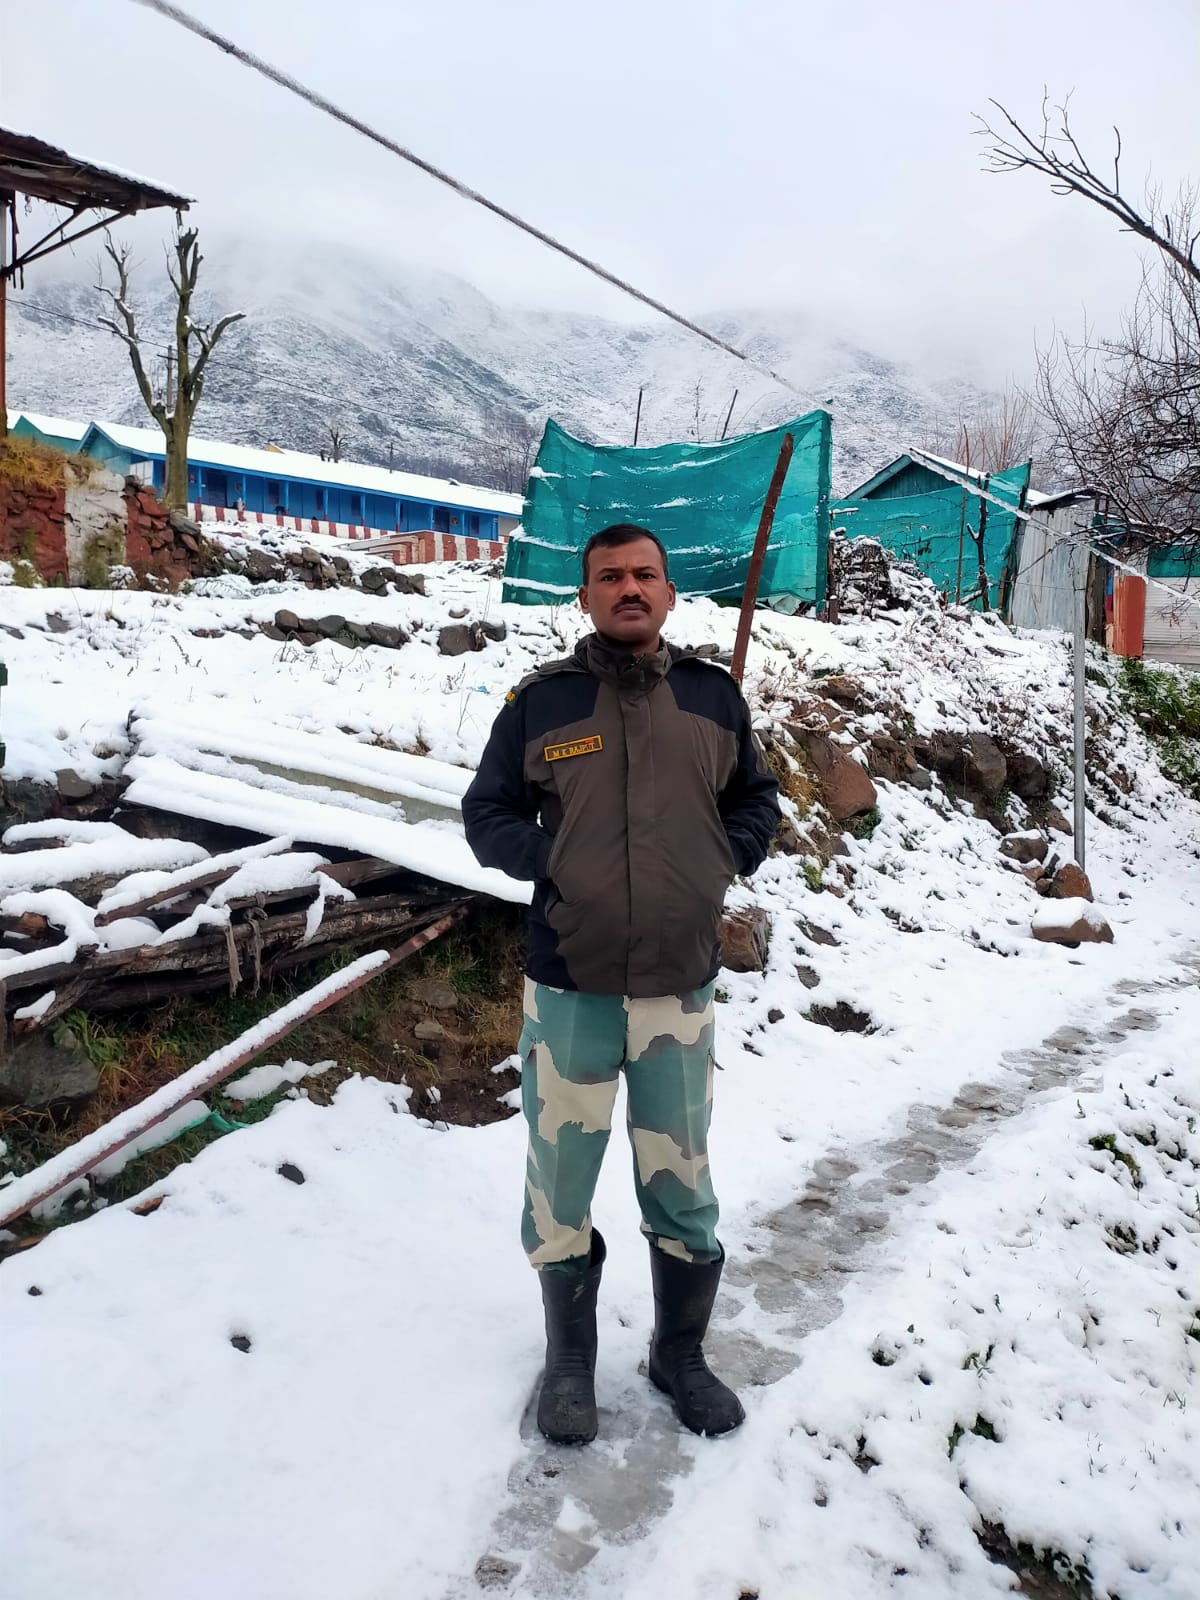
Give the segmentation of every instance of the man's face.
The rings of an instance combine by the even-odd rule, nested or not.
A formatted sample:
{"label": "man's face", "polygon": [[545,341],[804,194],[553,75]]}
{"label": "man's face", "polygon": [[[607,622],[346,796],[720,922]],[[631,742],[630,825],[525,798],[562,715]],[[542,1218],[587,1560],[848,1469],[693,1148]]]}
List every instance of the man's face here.
{"label": "man's face", "polygon": [[675,609],[676,587],[665,578],[661,553],[651,539],[641,538],[627,544],[593,549],[589,559],[588,580],[579,591],[580,608],[591,618],[598,633],[631,649],[636,655],[656,649],[666,614]]}

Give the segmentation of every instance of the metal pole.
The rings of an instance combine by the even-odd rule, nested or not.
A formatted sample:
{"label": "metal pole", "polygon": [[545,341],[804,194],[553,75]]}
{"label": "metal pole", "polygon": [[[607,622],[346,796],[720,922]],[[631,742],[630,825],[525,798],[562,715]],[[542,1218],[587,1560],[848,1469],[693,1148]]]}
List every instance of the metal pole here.
{"label": "metal pole", "polygon": [[389,955],[385,950],[362,957],[274,1012],[135,1107],[123,1113],[2,1191],[0,1226],[7,1225],[84,1176],[149,1129],[162,1122],[189,1101],[205,1093],[309,1019],[425,946],[462,918],[466,908],[459,908],[429,925]]}
{"label": "metal pole", "polygon": [[9,211],[11,200],[9,194],[0,195],[0,438],[7,437],[6,333],[7,305]]}
{"label": "metal pole", "polygon": [[643,389],[639,387],[635,419],[635,424],[633,440],[633,447],[637,446],[640,428],[640,420],[642,408],[643,393]]}
{"label": "metal pole", "polygon": [[730,673],[736,682],[741,683],[747,654],[752,616],[757,597],[758,588],[775,512],[794,447],[794,436],[789,432],[783,436],[778,457],[764,504],[747,574]]}
{"label": "metal pole", "polygon": [[726,437],[728,429],[739,392],[739,390],[735,388],[720,437],[723,441]]}
{"label": "metal pole", "polygon": [[1074,854],[1079,866],[1086,871],[1085,854],[1086,781],[1085,766],[1086,606],[1090,552],[1081,535],[1075,548],[1074,573],[1075,586],[1073,654],[1074,680],[1074,706],[1073,729],[1074,757]]}

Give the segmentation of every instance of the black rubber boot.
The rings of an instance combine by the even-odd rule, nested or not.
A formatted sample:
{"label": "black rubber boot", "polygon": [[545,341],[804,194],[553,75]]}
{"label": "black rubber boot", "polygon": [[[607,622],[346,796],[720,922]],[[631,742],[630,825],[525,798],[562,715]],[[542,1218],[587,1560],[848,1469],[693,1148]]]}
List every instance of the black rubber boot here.
{"label": "black rubber boot", "polygon": [[713,1263],[689,1263],[650,1245],[655,1309],[655,1329],[649,1352],[649,1375],[654,1385],[672,1398],[681,1421],[693,1432],[706,1435],[724,1434],[738,1427],[746,1417],[737,1395],[709,1370],[701,1348],[722,1273],[724,1254]]}
{"label": "black rubber boot", "polygon": [[596,1438],[598,1423],[594,1392],[594,1372],[597,1349],[596,1303],[606,1249],[602,1236],[593,1228],[591,1257],[578,1267],[543,1268],[539,1272],[545,1315],[547,1354],[537,1416],[538,1428],[545,1437],[560,1444],[584,1444]]}

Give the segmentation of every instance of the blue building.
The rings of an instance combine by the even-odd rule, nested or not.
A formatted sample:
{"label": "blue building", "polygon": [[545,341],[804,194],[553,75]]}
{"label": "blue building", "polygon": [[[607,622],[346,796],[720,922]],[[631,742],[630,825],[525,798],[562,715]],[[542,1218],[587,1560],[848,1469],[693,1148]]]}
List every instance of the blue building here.
{"label": "blue building", "polygon": [[9,410],[8,415],[8,431],[11,436],[29,438],[37,442],[71,453],[78,452],[87,430],[88,424],[36,413]]}
{"label": "blue building", "polygon": [[[430,532],[481,541],[496,541],[506,536],[521,518],[522,497],[462,483],[278,449],[254,449],[192,437],[189,450],[188,497],[193,516],[205,521],[251,521],[337,534]],[[139,476],[161,490],[165,479],[165,446],[161,430],[92,422],[78,448],[121,474]]]}

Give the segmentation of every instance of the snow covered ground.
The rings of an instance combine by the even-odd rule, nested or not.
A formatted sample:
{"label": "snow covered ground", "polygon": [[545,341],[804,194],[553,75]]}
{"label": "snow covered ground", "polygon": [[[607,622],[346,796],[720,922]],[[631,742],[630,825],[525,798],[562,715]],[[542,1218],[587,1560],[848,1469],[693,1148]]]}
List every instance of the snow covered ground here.
{"label": "snow covered ground", "polygon": [[[574,1453],[541,1442],[529,1410],[542,1355],[538,1293],[517,1241],[524,1140],[519,1118],[475,1130],[423,1122],[393,1085],[350,1079],[326,1108],[295,1094],[262,1123],[217,1142],[159,1186],[167,1198],[150,1216],[114,1206],[0,1265],[0,1551],[4,1599],[444,1600],[465,1595],[793,1600],[978,1597],[1019,1591],[989,1529],[1040,1552],[1082,1594],[1196,1600],[1200,1542],[1200,809],[1163,782],[1142,736],[1092,687],[1107,759],[1132,773],[1131,794],[1089,819],[1088,868],[1116,942],[1070,950],[1032,940],[1033,888],[996,850],[996,832],[943,794],[880,783],[880,825],[813,889],[801,858],[777,856],[730,902],[765,906],[774,923],[766,975],[724,975],[712,1154],[729,1265],[711,1340],[714,1362],[741,1384],[748,1424],[719,1442],[684,1436],[640,1369],[650,1326],[648,1265],[618,1132],[595,1205],[610,1246],[600,1310],[600,1441]],[[3,590],[5,693],[6,776],[115,775],[132,753],[131,718],[316,732],[350,776],[379,744],[470,767],[507,687],[581,630],[574,615],[505,608],[477,572],[430,572],[428,598],[336,595],[345,616],[400,623],[413,637],[401,652],[192,633],[265,621],[297,594],[221,581],[207,598]],[[747,683],[764,716],[781,714],[814,668],[847,670],[922,731],[1012,731],[1039,754],[1068,727],[1069,665],[1063,641],[923,612],[840,626],[762,617]],[[436,653],[437,629],[461,609],[507,620],[508,640],[452,661]],[[734,613],[688,601],[669,630],[679,642],[732,644]],[[873,1033],[836,1033],[805,1014],[843,1000],[870,1016]]]}

